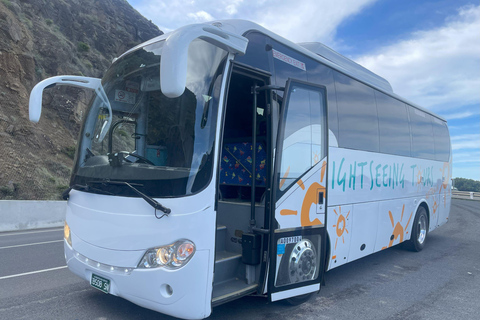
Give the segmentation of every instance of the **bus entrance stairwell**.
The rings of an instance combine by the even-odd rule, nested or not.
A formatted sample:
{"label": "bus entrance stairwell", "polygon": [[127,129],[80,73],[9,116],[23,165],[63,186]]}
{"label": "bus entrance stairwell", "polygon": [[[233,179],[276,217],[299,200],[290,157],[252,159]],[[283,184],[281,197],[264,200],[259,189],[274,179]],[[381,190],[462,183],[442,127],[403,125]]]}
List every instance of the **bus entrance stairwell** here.
{"label": "bus entrance stairwell", "polygon": [[[260,284],[262,242],[262,235],[253,232],[253,229],[263,229],[265,220],[265,209],[264,196],[267,185],[269,147],[267,140],[266,92],[254,95],[252,90],[257,86],[267,84],[266,76],[253,73],[238,67],[233,70],[230,82],[225,114],[224,129],[220,158],[218,188],[219,199],[217,209],[216,255],[212,304],[217,305],[233,299],[239,296],[257,292]],[[256,110],[253,109],[257,98]]]}

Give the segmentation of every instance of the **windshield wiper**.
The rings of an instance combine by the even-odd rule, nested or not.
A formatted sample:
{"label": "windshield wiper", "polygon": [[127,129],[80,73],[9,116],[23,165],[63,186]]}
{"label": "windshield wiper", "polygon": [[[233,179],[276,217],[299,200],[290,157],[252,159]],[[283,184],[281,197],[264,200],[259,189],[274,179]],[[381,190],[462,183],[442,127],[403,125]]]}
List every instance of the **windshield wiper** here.
{"label": "windshield wiper", "polygon": [[98,193],[112,195],[114,194],[108,191],[92,187],[91,186],[87,184],[83,185],[78,184],[74,184],[64,191],[62,193],[62,199],[64,200],[68,200],[69,198],[69,194],[72,189],[76,189],[85,191],[89,192],[92,191]]}
{"label": "windshield wiper", "polygon": [[[141,197],[150,205],[155,209],[161,211],[165,214],[159,217],[158,217],[155,212],[155,216],[159,219],[163,218],[162,217],[171,213],[171,209],[165,207],[158,202],[154,199],[146,195],[137,189],[129,183],[125,181],[113,181],[107,180],[103,181],[93,181],[89,183],[93,183],[103,184],[122,185],[126,185]],[[134,185],[142,186],[144,186],[140,184],[136,184]]]}

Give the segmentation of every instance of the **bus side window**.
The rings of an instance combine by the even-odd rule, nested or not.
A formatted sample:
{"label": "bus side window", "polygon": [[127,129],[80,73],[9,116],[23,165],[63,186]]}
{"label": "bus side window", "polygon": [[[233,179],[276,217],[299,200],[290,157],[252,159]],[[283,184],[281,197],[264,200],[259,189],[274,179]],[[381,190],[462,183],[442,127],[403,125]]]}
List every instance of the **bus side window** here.
{"label": "bus side window", "polygon": [[435,160],[434,140],[433,135],[432,121],[433,117],[423,111],[417,109],[409,105],[409,110],[410,122],[412,137],[412,156],[414,157]]}
{"label": "bus side window", "polygon": [[339,134],[338,141],[339,147],[366,151],[379,152],[379,143],[378,120],[377,110],[374,92],[372,88],[336,71],[334,74],[337,100],[339,128]]}

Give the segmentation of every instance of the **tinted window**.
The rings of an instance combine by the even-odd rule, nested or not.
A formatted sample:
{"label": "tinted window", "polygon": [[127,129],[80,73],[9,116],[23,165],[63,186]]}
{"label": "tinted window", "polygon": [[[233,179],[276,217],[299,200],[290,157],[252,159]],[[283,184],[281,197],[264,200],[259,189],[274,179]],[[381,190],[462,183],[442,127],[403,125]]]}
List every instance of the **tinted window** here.
{"label": "tinted window", "polygon": [[432,126],[432,116],[422,111],[412,107],[408,105],[410,119],[412,138],[412,157],[422,158],[435,160],[434,145],[433,133]]}
{"label": "tinted window", "polygon": [[312,87],[297,83],[291,83],[288,94],[289,94],[286,111],[282,152],[281,159],[279,188],[282,192],[285,190],[300,177],[324,157],[323,138],[324,118],[324,103],[325,99],[324,94],[324,90],[316,87]]}
{"label": "tinted window", "polygon": [[379,129],[380,151],[379,152],[405,156],[410,156],[410,132],[406,107],[405,104],[376,90],[375,95],[379,120]]}
{"label": "tinted window", "polygon": [[[273,43],[273,49],[268,52],[273,57],[275,51],[277,58],[273,58],[273,63],[275,75],[275,80],[277,85],[282,87],[286,86],[286,83],[289,78],[294,79],[300,80],[307,81],[307,75],[306,71],[301,68],[294,65],[286,62],[289,58],[297,60],[298,62],[305,63],[306,61],[306,57],[291,49],[275,41]],[[282,91],[275,91],[280,97],[284,96]],[[279,56],[284,56],[285,60],[281,60]]]}
{"label": "tinted window", "polygon": [[444,161],[449,161],[450,151],[450,139],[448,129],[446,123],[436,118],[433,118],[433,123],[432,121],[434,137],[435,156],[435,160]]}
{"label": "tinted window", "polygon": [[268,58],[268,54],[266,50],[267,38],[266,36],[257,32],[251,32],[246,35],[249,41],[246,54],[241,56],[237,56],[234,60],[263,70],[269,71],[270,69]]}
{"label": "tinted window", "polygon": [[339,128],[339,147],[379,152],[379,147],[378,123],[377,112],[373,89],[365,85],[342,74],[335,72],[334,74],[337,100]]}
{"label": "tinted window", "polygon": [[307,60],[307,70],[308,82],[313,83],[324,85],[326,88],[327,101],[328,113],[328,128],[335,136],[338,140],[338,128],[337,105],[336,100],[335,87],[332,69],[318,62],[308,59]]}

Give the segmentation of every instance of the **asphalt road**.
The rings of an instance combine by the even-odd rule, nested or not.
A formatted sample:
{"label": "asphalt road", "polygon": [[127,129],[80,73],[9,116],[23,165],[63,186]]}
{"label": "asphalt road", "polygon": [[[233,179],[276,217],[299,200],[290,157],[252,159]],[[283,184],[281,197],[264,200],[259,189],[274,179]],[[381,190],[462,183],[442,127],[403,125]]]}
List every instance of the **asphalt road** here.
{"label": "asphalt road", "polygon": [[[303,305],[292,307],[278,303],[267,303],[266,299],[257,297],[247,297],[215,308],[210,319],[364,319],[480,319],[480,201],[453,200],[449,223],[429,234],[424,250],[419,253],[408,252],[396,247],[383,251],[335,269],[326,274],[326,285],[319,294]],[[63,252],[63,229],[46,229],[22,232],[0,233],[0,319],[174,319],[158,313],[144,309],[118,297],[104,294],[69,272],[65,267]]]}

